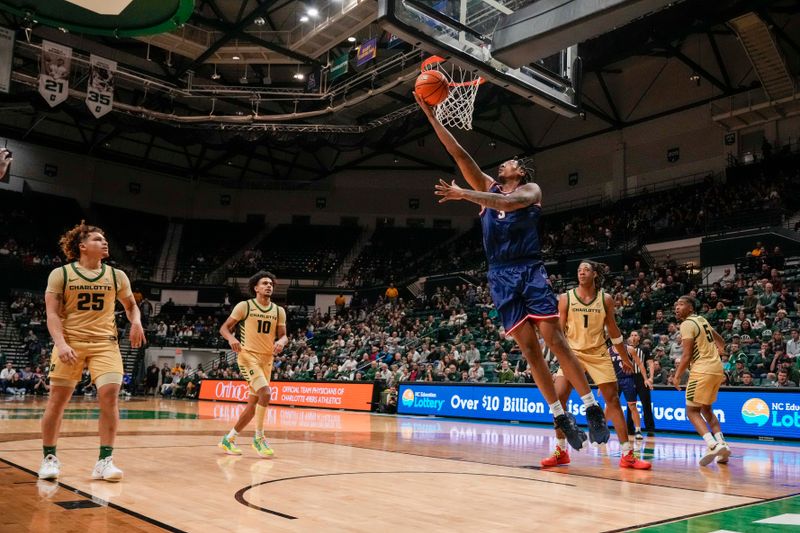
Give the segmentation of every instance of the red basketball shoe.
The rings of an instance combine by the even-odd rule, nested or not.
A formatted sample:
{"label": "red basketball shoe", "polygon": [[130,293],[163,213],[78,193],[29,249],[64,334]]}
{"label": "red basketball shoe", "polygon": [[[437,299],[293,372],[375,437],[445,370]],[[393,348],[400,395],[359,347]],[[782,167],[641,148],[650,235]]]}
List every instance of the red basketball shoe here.
{"label": "red basketball shoe", "polygon": [[550,456],[541,460],[541,466],[546,467],[550,467],[562,465],[566,465],[570,463],[570,458],[567,450],[556,446],[554,453]]}

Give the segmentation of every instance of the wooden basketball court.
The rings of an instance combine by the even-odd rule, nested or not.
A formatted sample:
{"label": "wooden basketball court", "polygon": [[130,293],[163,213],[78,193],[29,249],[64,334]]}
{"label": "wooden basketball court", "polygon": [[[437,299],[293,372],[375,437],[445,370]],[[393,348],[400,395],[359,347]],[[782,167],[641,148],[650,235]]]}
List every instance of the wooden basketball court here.
{"label": "wooden basketball court", "polygon": [[0,403],[0,505],[3,510],[1,531],[243,531],[450,531],[618,531],[645,527],[645,531],[788,531],[800,525],[800,446],[731,439],[734,452],[729,466],[698,467],[697,462],[703,451],[703,440],[672,435],[649,438],[637,445],[645,458],[654,460],[653,471],[620,470],[617,465],[620,450],[614,441],[605,452],[595,449],[573,455],[572,465],[550,470],[539,469],[539,459],[553,449],[552,432],[546,427],[390,416],[324,410],[269,407],[267,433],[276,452],[275,459],[260,459],[249,446],[251,431],[239,437],[244,456],[226,456],[215,446],[221,435],[231,427],[242,406],[237,404],[150,399],[122,401],[120,431],[114,454],[116,464],[126,472],[123,483],[92,482],[89,475],[97,457],[97,403],[92,400],[73,400],[66,413],[58,453],[63,468],[59,483],[37,481],[36,474],[42,454],[38,428],[45,401],[28,399]]}

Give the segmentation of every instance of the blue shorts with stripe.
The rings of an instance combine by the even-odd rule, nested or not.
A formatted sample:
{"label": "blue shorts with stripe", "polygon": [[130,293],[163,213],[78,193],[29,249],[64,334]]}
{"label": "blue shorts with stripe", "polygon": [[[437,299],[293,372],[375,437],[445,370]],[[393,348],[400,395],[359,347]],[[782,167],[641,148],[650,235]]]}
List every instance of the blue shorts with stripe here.
{"label": "blue shorts with stripe", "polygon": [[491,297],[500,316],[506,333],[510,333],[515,328],[529,319],[535,320],[553,318],[558,318],[558,300],[550,284],[544,265],[540,260],[523,264],[504,266],[491,266],[487,275]]}

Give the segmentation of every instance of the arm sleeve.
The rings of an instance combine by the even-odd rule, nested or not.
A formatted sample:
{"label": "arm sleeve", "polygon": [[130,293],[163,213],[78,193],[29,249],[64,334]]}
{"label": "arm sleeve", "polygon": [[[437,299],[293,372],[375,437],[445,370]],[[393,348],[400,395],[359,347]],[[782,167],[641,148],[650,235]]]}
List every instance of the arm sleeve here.
{"label": "arm sleeve", "polygon": [[127,275],[122,271],[115,269],[114,271],[116,276],[117,288],[117,299],[124,299],[130,297],[132,293],[130,281]]}
{"label": "arm sleeve", "polygon": [[245,319],[247,315],[247,301],[243,301],[236,304],[231,313],[230,317],[237,321],[241,321]]}
{"label": "arm sleeve", "polygon": [[62,294],[64,289],[66,280],[65,277],[65,270],[59,267],[59,268],[52,270],[48,278],[46,292],[58,294]]}
{"label": "arm sleeve", "polygon": [[285,326],[286,324],[286,313],[283,307],[278,307],[278,326]]}
{"label": "arm sleeve", "polygon": [[682,338],[690,338],[695,339],[699,333],[699,328],[693,321],[689,320],[684,320],[681,324],[680,329],[680,333]]}

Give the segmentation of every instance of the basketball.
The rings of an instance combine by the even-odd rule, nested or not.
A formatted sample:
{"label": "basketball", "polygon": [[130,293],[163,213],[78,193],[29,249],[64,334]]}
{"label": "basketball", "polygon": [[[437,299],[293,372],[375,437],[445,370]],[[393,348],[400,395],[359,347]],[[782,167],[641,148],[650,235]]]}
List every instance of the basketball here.
{"label": "basketball", "polygon": [[419,75],[416,80],[415,85],[415,91],[425,103],[432,106],[437,105],[444,101],[447,97],[449,93],[449,87],[447,78],[442,72],[435,70],[429,70]]}

